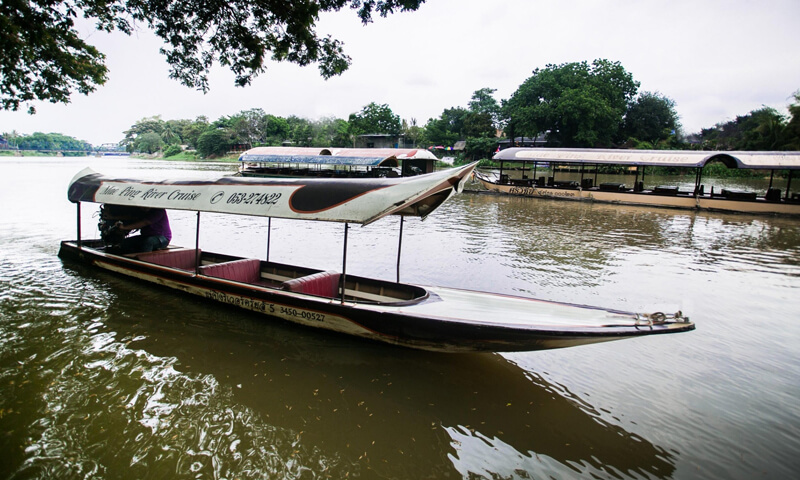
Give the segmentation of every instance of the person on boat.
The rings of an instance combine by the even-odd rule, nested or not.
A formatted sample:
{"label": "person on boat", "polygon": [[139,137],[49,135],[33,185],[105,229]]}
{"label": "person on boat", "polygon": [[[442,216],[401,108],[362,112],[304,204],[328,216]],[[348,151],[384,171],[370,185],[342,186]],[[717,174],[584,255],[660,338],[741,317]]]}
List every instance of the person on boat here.
{"label": "person on boat", "polygon": [[117,228],[127,235],[134,230],[139,230],[141,234],[133,236],[126,236],[121,242],[118,249],[119,253],[133,253],[148,252],[167,248],[172,237],[168,216],[165,209],[140,207],[133,212],[116,218],[118,220]]}

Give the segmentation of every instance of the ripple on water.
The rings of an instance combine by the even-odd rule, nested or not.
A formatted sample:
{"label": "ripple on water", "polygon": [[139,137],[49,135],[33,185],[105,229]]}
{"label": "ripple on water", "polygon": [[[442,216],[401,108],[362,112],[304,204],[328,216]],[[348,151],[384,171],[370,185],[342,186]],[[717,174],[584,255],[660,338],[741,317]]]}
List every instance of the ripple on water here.
{"label": "ripple on water", "polygon": [[104,281],[90,273],[68,269],[54,256],[41,254],[24,255],[9,248],[0,254],[4,266],[0,279],[0,333],[3,337],[1,378],[0,423],[6,431],[27,430],[25,447],[8,451],[3,464],[18,465],[15,476],[57,478],[96,477],[159,478],[197,475],[215,478],[298,478],[306,471],[315,474],[336,466],[338,459],[325,457],[313,446],[306,446],[300,433],[273,426],[262,417],[233,400],[231,386],[222,386],[213,375],[181,373],[175,369],[176,357],[160,357],[129,346],[138,336],[123,338],[108,328],[106,318],[115,311]]}

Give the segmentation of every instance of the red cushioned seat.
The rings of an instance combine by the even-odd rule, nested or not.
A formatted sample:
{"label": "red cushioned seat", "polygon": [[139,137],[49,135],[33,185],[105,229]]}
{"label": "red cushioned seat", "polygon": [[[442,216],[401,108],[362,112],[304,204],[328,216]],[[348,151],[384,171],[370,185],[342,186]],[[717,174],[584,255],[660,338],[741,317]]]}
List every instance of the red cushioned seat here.
{"label": "red cushioned seat", "polygon": [[200,274],[246,283],[255,283],[259,282],[261,278],[260,271],[260,261],[257,259],[241,259],[233,261],[201,266],[199,269]]}
{"label": "red cushioned seat", "polygon": [[142,253],[135,257],[139,260],[144,261],[163,266],[187,270],[194,270],[200,251],[195,249],[184,249],[180,250],[161,250],[152,252]]}
{"label": "red cushioned seat", "polygon": [[283,282],[282,288],[291,292],[302,293],[333,298],[339,296],[339,287],[340,273],[333,271],[327,271],[301,277]]}

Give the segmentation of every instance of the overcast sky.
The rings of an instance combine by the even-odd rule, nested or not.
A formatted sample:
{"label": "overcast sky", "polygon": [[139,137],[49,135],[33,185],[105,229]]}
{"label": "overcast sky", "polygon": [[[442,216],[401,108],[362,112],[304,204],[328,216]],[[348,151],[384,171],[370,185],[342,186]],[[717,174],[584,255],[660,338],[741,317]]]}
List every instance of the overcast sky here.
{"label": "overcast sky", "polygon": [[346,10],[321,17],[317,29],[320,34],[330,34],[343,41],[353,63],[349,70],[339,77],[323,81],[316,66],[300,67],[289,64],[273,64],[247,88],[234,87],[233,75],[219,66],[211,73],[209,93],[204,95],[169,79],[167,63],[158,52],[160,41],[144,29],[129,37],[121,33],[107,34],[86,30],[87,39],[106,54],[110,80],[89,96],[75,95],[69,105],[36,103],[38,114],[0,111],[0,132],[59,132],[97,145],[120,141],[129,127],[140,119],[157,115],[164,119],[193,119],[203,114],[211,120],[255,107],[285,118],[291,114],[312,119],[333,116],[344,119],[370,102],[387,105],[404,120],[416,119],[420,126],[449,107],[467,106],[473,91],[486,87],[496,89],[495,99],[507,99],[536,67],[602,58],[618,62],[641,83],[640,91],[656,91],[674,100],[685,132],[691,133],[766,105],[785,113],[794,92],[800,89],[800,1],[796,0],[651,0],[428,0],[415,12],[397,13],[362,27],[354,11]]}

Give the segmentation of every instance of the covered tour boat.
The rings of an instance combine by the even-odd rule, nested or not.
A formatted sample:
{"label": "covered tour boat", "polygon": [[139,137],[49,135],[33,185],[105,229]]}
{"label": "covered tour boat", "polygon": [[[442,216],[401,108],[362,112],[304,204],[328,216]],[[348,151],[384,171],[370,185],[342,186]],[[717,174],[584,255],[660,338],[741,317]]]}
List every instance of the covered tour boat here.
{"label": "covered tour boat", "polygon": [[[508,148],[495,154],[493,158],[501,163],[499,173],[476,171],[474,176],[489,191],[540,198],[593,201],[611,203],[763,214],[800,215],[800,191],[791,192],[792,177],[800,168],[800,152],[756,152],[620,150],[533,148]],[[764,170],[769,177],[769,184],[765,192],[707,188],[703,181],[703,169],[711,161],[720,161],[729,168]],[[645,186],[647,167],[679,167],[694,172],[694,187],[684,191],[674,185],[657,185]],[[613,182],[597,183],[597,173],[602,166],[621,166],[634,172],[635,179],[632,185]],[[789,172],[785,192],[773,186],[776,172]],[[579,178],[556,178],[560,166],[579,172]],[[537,176],[537,168],[552,167],[551,176]],[[522,170],[521,178],[510,175],[519,164]]]}
{"label": "covered tour boat", "polygon": [[239,158],[239,176],[263,177],[327,177],[342,178],[411,176],[433,172],[437,158],[425,149],[415,149],[363,148],[359,149],[298,147],[256,147],[242,153]]}
{"label": "covered tour boat", "polygon": [[[388,215],[400,215],[400,236],[404,217],[425,217],[462,188],[476,165],[471,165],[408,178],[346,179],[277,179],[230,177],[155,181],[105,176],[88,169],[77,174],[69,185],[68,199],[77,205],[77,239],[61,242],[59,257],[162,286],[311,327],[325,329],[407,347],[446,352],[519,351],[559,348],[642,336],[689,331],[695,327],[683,314],[637,313],[457,289],[406,284],[398,282],[347,275],[346,270],[348,224],[367,225]],[[340,222],[344,223],[344,249],[341,273],[269,261],[269,226],[267,227],[267,259],[243,258],[201,250],[199,242],[201,212]],[[134,254],[117,254],[100,239],[83,239],[81,232],[81,205],[88,203],[197,211],[197,229],[195,246]],[[397,252],[399,265],[401,241]]]}

